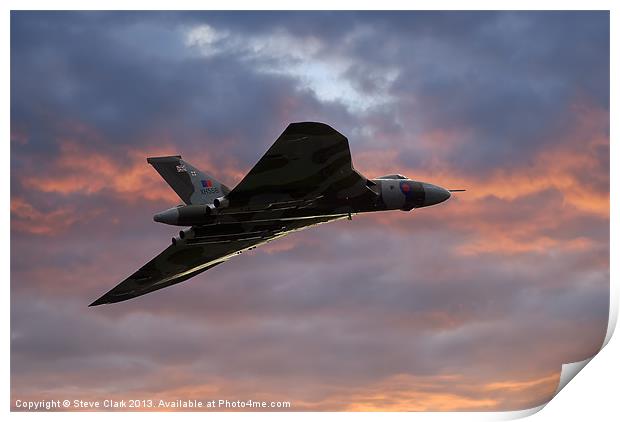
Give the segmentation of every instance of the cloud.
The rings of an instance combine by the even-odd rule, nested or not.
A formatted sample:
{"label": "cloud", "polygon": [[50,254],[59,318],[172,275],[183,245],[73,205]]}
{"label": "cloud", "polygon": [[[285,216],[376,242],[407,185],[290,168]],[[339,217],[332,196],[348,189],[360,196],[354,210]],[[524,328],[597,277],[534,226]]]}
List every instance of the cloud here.
{"label": "cloud", "polygon": [[42,174],[24,178],[23,183],[26,188],[34,189],[44,192],[53,192],[63,194],[79,192],[86,195],[91,195],[104,190],[110,190],[131,201],[146,200],[166,200],[172,202],[176,199],[169,188],[158,183],[158,176],[145,163],[145,152],[128,151],[125,157],[115,157],[104,154],[89,151],[78,143],[68,140],[61,143],[59,156],[50,170],[51,175]]}
{"label": "cloud", "polygon": [[[34,171],[32,163],[27,164],[31,171],[20,172],[17,179],[23,190],[66,195],[78,194],[87,197],[105,193],[125,202],[151,201],[173,203],[180,201],[174,192],[146,162],[147,156],[178,155],[178,149],[165,139],[153,139],[150,147],[140,148],[109,146],[107,140],[94,129],[78,122],[66,129],[67,135],[60,135],[57,139],[58,150],[54,158],[45,162]],[[219,177],[229,180],[241,179],[242,175],[237,168],[221,166],[207,155],[192,161],[203,168],[212,169],[217,172]],[[102,145],[98,150],[91,145]]]}
{"label": "cloud", "polygon": [[[583,359],[599,351],[607,322],[609,301],[609,13],[591,12],[207,12],[14,12],[11,24],[11,398],[84,397],[238,398],[292,400],[294,410],[507,410],[533,406],[549,399],[555,388],[562,363]],[[290,235],[178,285],[120,304],[89,309],[86,305],[160,252],[179,229],[152,222],[152,214],[180,201],[144,158],[177,153],[232,187],[248,171],[290,121],[326,121],[349,138],[355,168],[370,177],[396,173],[452,188],[468,188],[440,206],[412,211],[362,215]]]}
{"label": "cloud", "polygon": [[[352,397],[341,398],[342,401],[353,404],[347,406],[344,410],[359,411],[465,411],[472,410],[479,411],[498,409],[524,409],[534,407],[544,402],[553,395],[560,377],[556,374],[525,381],[509,381],[477,384],[473,385],[462,376],[456,374],[431,377],[413,377],[405,375],[398,375],[375,385],[369,389],[354,392]],[[448,386],[457,393],[441,393]]]}
{"label": "cloud", "polygon": [[[393,100],[388,92],[388,88],[398,75],[398,69],[374,66],[372,73],[364,72],[363,82],[352,85],[350,76],[354,74],[359,75],[360,68],[365,65],[344,54],[325,54],[329,49],[322,38],[312,35],[298,36],[283,28],[278,28],[274,31],[265,35],[234,33],[227,31],[218,31],[208,24],[200,24],[186,30],[186,45],[196,49],[202,55],[208,57],[219,54],[229,54],[234,51],[244,60],[255,66],[257,70],[268,74],[288,76],[298,80],[301,89],[310,89],[321,102],[342,102],[351,112],[364,111],[371,107],[379,107]],[[356,42],[359,37],[367,38],[372,36],[367,29],[360,33],[353,31],[342,41],[345,45],[341,50],[346,51],[346,45]]]}
{"label": "cloud", "polygon": [[35,208],[23,198],[17,197],[11,198],[11,225],[12,229],[19,231],[37,235],[53,236],[73,226],[81,221],[92,221],[101,211],[95,210],[83,215],[78,215],[74,207],[70,206],[63,208],[55,209],[49,212],[44,212]]}

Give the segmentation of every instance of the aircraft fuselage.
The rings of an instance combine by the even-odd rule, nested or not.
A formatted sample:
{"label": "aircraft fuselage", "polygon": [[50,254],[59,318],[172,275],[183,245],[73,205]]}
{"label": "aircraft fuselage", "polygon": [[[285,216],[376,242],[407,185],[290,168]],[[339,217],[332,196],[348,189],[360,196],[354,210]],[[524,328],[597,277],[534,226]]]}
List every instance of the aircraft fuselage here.
{"label": "aircraft fuselage", "polygon": [[166,224],[180,226],[202,226],[233,223],[281,220],[292,220],[323,216],[335,216],[379,211],[394,210],[408,211],[441,203],[450,197],[450,192],[442,187],[405,178],[398,175],[367,179],[365,187],[345,193],[326,194],[311,200],[298,200],[292,197],[268,202],[250,203],[238,206],[217,207],[213,204],[181,205],[164,211],[155,215],[153,220]]}

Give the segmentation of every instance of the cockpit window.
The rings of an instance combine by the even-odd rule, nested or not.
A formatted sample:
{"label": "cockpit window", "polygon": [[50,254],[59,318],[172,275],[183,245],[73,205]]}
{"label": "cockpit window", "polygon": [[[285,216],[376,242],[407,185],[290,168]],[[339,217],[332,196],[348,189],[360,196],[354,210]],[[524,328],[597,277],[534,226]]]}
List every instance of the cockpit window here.
{"label": "cockpit window", "polygon": [[387,175],[379,177],[377,178],[380,179],[406,179],[408,178],[404,176],[399,174],[393,174],[391,175]]}

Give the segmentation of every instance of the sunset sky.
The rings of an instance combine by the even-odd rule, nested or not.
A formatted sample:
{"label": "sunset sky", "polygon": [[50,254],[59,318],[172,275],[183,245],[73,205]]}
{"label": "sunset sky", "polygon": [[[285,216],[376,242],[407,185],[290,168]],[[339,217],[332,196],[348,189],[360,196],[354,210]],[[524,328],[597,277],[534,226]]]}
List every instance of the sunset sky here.
{"label": "sunset sky", "polygon": [[[518,410],[545,403],[556,389],[562,364],[585,359],[598,351],[606,332],[609,301],[609,14],[605,12],[251,12],[114,13],[12,12],[11,21],[11,400],[116,398],[268,400],[291,401],[293,410]],[[126,302],[90,308],[92,302],[167,247],[177,228],[152,222],[152,215],[181,202],[145,159],[149,156],[178,154],[233,188],[291,121],[323,121],[348,137],[355,168],[369,178],[395,173],[450,188],[468,189],[437,207],[363,215],[296,233],[236,258],[186,282]]]}

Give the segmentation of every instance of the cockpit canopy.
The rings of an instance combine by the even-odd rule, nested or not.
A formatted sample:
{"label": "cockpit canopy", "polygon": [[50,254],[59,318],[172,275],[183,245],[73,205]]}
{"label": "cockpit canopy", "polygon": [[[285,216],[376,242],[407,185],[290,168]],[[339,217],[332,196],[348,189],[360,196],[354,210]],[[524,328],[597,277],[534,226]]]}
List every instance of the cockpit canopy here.
{"label": "cockpit canopy", "polygon": [[408,179],[408,178],[402,175],[398,174],[393,174],[391,175],[387,175],[379,177],[377,178],[380,179]]}

